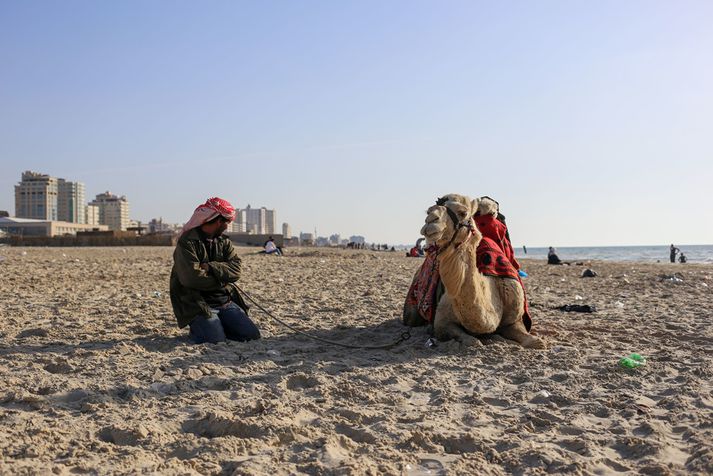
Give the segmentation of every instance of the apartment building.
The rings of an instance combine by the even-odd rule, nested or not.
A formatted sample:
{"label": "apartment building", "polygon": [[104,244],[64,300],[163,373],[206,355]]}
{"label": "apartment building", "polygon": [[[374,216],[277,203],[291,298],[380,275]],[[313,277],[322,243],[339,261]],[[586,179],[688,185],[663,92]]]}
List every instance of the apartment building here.
{"label": "apartment building", "polygon": [[57,200],[58,220],[67,222],[84,224],[86,221],[85,185],[80,182],[73,182],[60,178],[58,180],[58,193]]}
{"label": "apartment building", "polygon": [[129,211],[129,203],[125,196],[118,196],[107,191],[104,193],[98,194],[95,199],[89,205],[96,205],[99,209],[99,220],[100,224],[107,225],[110,230],[124,231],[130,226]]}
{"label": "apartment building", "polygon": [[21,182],[15,186],[15,216],[19,218],[25,218],[41,220],[58,220],[58,179],[45,174],[38,173],[30,171],[24,171],[21,176]]}

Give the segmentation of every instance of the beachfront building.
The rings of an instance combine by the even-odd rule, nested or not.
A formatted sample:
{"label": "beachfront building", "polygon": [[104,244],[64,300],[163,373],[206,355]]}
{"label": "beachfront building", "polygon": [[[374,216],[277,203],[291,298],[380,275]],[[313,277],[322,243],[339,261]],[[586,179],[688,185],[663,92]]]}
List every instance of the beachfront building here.
{"label": "beachfront building", "polygon": [[247,208],[244,210],[246,214],[246,232],[249,233],[263,234],[265,227],[265,208],[254,209],[248,204]]}
{"label": "beachfront building", "polygon": [[283,223],[282,226],[282,233],[284,240],[288,240],[292,238],[290,225],[287,223]]}
{"label": "beachfront building", "polygon": [[272,235],[276,234],[278,230],[277,228],[276,211],[263,208],[265,211],[265,228],[263,233],[268,235]]}
{"label": "beachfront building", "polygon": [[356,244],[365,244],[365,237],[356,235],[358,236],[350,236],[348,241]]}
{"label": "beachfront building", "polygon": [[85,186],[82,182],[71,182],[59,177],[58,182],[57,208],[58,212],[57,220],[75,223],[86,223]]}
{"label": "beachfront building", "polygon": [[99,218],[99,206],[94,204],[87,204],[85,207],[85,223],[89,225],[100,225]]}
{"label": "beachfront building", "polygon": [[314,234],[310,233],[306,233],[302,232],[304,233],[300,233],[300,242],[302,245],[309,246],[314,244],[315,236]]}
{"label": "beachfront building", "polygon": [[47,237],[70,235],[75,235],[79,231],[107,231],[108,227],[104,225],[92,225],[60,221],[31,219],[15,217],[0,217],[0,229],[8,235],[28,237],[32,236]]}
{"label": "beachfront building", "polygon": [[233,231],[239,233],[243,233],[273,235],[278,232],[276,210],[270,210],[265,207],[257,208],[253,208],[249,205],[244,209],[238,209],[236,212],[236,220],[237,230],[234,226]]}
{"label": "beachfront building", "polygon": [[163,222],[162,218],[158,219],[154,218],[149,221],[148,226],[148,233],[159,233],[166,234],[173,233],[177,231],[177,225]]}
{"label": "beachfront building", "polygon": [[236,216],[234,222],[232,223],[232,227],[230,231],[236,233],[247,233],[247,213],[245,209],[236,209]]}
{"label": "beachfront building", "polygon": [[58,179],[45,174],[38,173],[30,171],[24,171],[21,176],[21,180],[19,184],[15,185],[15,216],[19,218],[23,218],[43,220],[58,220]]}
{"label": "beachfront building", "polygon": [[91,204],[99,207],[99,220],[100,224],[108,226],[110,230],[119,231],[124,231],[130,226],[129,211],[129,203],[125,196],[118,196],[107,191],[104,193],[98,194],[95,199]]}
{"label": "beachfront building", "polygon": [[339,234],[332,234],[329,238],[329,244],[332,246],[337,246],[340,244],[341,238]]}

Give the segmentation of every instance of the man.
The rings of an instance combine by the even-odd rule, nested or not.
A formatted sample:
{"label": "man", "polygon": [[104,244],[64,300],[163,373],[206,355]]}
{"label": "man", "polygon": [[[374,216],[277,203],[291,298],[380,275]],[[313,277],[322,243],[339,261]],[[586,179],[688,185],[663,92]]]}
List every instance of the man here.
{"label": "man", "polygon": [[173,310],[180,328],[189,326],[191,339],[196,343],[216,343],[231,340],[245,341],[260,338],[259,330],[246,314],[247,307],[235,288],[230,285],[240,278],[241,262],[229,238],[223,235],[228,225],[235,217],[235,209],[228,201],[218,198],[211,198],[197,207],[191,218],[181,231],[174,253],[174,262],[170,279],[170,294]]}
{"label": "man", "polygon": [[670,246],[670,261],[671,263],[675,263],[676,261],[676,256],[677,254],[680,250],[672,244]]}

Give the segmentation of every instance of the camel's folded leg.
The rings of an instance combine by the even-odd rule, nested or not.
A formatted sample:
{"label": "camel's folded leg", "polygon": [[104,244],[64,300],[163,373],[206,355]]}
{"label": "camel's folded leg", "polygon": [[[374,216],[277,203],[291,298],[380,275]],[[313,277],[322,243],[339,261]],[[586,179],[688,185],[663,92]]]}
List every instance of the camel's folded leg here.
{"label": "camel's folded leg", "polygon": [[506,325],[498,329],[496,332],[505,338],[515,341],[526,348],[539,349],[545,349],[545,344],[541,339],[530,334],[526,330],[524,325],[521,319],[511,324]]}
{"label": "camel's folded leg", "polygon": [[480,340],[466,332],[458,321],[453,310],[452,304],[447,294],[444,295],[438,303],[434,320],[434,336],[441,341],[446,341],[452,339],[456,340],[465,346],[483,346]]}

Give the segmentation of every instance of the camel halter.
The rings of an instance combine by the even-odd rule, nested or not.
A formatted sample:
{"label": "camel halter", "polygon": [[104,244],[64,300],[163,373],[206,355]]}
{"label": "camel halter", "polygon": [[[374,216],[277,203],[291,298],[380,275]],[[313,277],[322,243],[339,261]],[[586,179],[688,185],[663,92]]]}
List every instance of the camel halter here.
{"label": "camel halter", "polygon": [[466,217],[462,222],[458,220],[457,215],[448,207],[444,204],[448,201],[446,197],[441,197],[436,200],[436,205],[441,206],[445,208],[448,215],[453,223],[455,230],[453,235],[451,239],[446,246],[441,249],[441,251],[451,246],[456,237],[460,228],[467,228],[472,235],[475,231],[473,222],[471,217]]}

